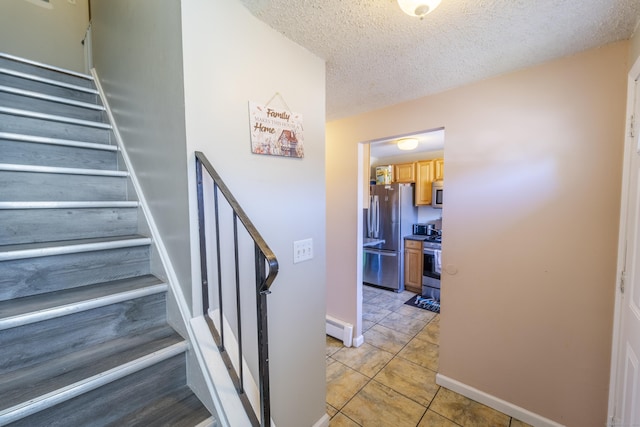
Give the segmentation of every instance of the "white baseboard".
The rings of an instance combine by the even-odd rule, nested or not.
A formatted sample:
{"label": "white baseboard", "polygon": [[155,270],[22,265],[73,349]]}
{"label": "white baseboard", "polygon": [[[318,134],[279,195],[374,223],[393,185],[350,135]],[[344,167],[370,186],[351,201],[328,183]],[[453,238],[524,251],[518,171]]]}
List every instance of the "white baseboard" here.
{"label": "white baseboard", "polygon": [[353,325],[328,315],[326,317],[326,334],[335,338],[341,340],[346,347],[351,347],[353,343]]}
{"label": "white baseboard", "polygon": [[230,427],[235,426],[250,426],[251,422],[248,417],[236,391],[235,386],[227,372],[226,366],[214,341],[206,321],[202,315],[191,319],[190,325],[194,335],[192,343],[200,362],[203,364],[206,374],[205,378],[211,387],[216,398],[214,401],[218,404],[216,409],[222,425]]}
{"label": "white baseboard", "polygon": [[329,427],[330,423],[330,417],[326,414],[325,414],[315,423],[314,423],[312,427]]}
{"label": "white baseboard", "polygon": [[354,338],[353,342],[353,346],[355,347],[359,347],[364,343],[364,339],[363,335],[359,335],[359,336]]}
{"label": "white baseboard", "polygon": [[[242,360],[242,364],[244,375],[243,387],[246,395],[258,418],[260,413],[260,393],[258,384],[252,375],[248,364],[243,355]],[[236,371],[239,372],[239,362],[238,343],[233,329],[224,315],[223,317],[223,326],[225,341],[225,348]],[[209,311],[209,317],[213,322],[218,331],[221,331],[220,320],[220,313],[218,309]],[[272,417],[270,427],[276,427]]]}
{"label": "white baseboard", "polygon": [[496,397],[441,374],[436,374],[436,384],[437,384],[478,402],[497,410],[512,417],[531,425],[538,427],[564,427],[563,425]]}

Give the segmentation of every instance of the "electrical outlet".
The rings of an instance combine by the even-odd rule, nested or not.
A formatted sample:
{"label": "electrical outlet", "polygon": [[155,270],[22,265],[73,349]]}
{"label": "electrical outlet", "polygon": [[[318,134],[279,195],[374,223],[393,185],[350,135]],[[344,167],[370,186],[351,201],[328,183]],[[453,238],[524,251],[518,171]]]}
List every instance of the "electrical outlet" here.
{"label": "electrical outlet", "polygon": [[310,238],[302,240],[296,241],[293,242],[293,247],[294,253],[293,262],[297,263],[314,258],[313,257],[313,240]]}

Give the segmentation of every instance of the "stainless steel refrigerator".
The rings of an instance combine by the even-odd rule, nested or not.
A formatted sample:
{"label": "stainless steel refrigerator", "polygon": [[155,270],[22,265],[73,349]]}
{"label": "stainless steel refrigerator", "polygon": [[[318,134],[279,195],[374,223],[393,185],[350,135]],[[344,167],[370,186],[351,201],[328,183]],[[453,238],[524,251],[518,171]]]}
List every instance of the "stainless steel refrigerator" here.
{"label": "stainless steel refrigerator", "polygon": [[412,234],[413,224],[417,222],[417,209],[414,205],[414,188],[412,184],[392,184],[390,185],[371,185],[370,190],[370,199],[368,211],[365,216],[365,238],[384,241],[375,245],[363,248],[363,282],[400,292],[404,290],[404,236]]}

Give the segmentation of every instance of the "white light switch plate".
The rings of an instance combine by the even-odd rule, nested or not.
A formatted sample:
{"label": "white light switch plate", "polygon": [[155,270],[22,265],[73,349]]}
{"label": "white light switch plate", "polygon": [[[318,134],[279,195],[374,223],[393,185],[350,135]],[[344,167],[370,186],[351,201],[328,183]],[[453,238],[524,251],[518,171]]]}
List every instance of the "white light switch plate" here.
{"label": "white light switch plate", "polygon": [[308,260],[313,258],[313,240],[310,238],[302,240],[296,241],[293,242],[293,248],[294,252],[293,261],[294,263],[298,263],[303,261]]}

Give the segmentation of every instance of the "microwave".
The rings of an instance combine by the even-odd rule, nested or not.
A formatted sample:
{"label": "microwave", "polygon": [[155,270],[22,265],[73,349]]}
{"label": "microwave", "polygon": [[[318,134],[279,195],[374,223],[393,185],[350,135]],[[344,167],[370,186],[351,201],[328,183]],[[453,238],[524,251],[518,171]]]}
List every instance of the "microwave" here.
{"label": "microwave", "polygon": [[443,181],[434,181],[433,183],[432,194],[432,207],[435,208],[443,208]]}

